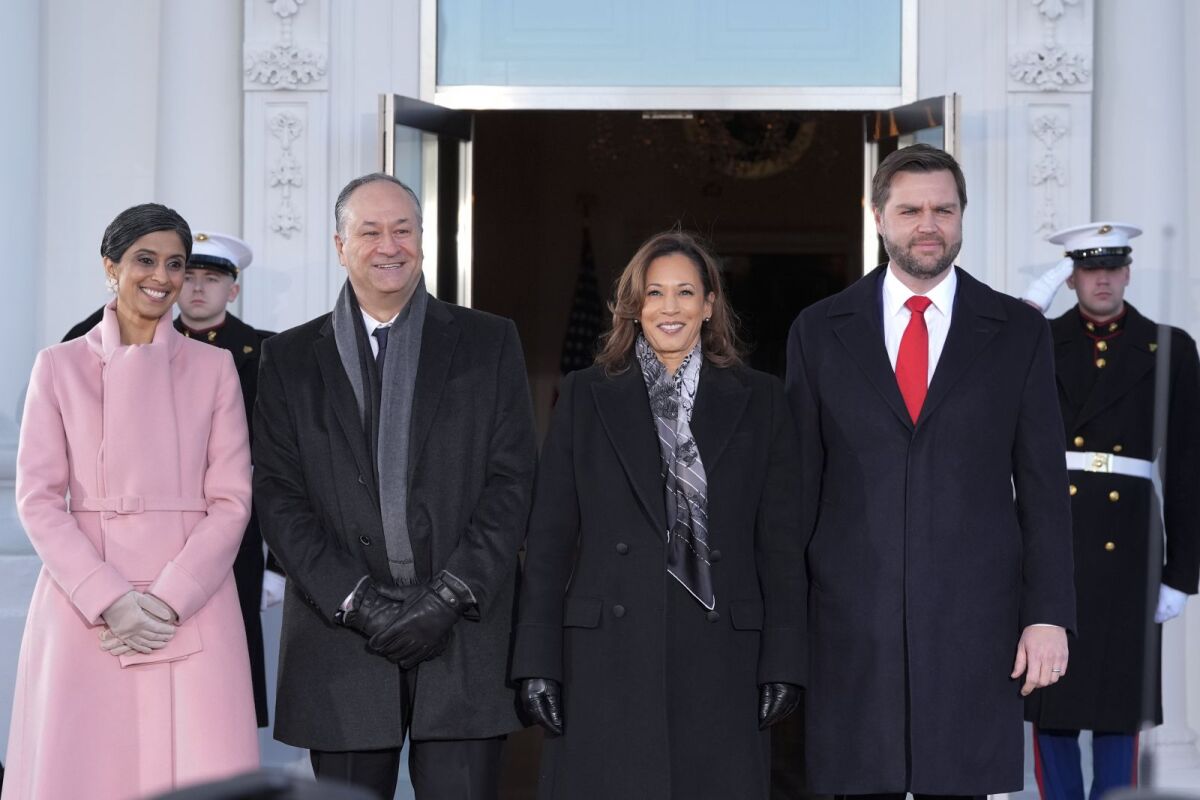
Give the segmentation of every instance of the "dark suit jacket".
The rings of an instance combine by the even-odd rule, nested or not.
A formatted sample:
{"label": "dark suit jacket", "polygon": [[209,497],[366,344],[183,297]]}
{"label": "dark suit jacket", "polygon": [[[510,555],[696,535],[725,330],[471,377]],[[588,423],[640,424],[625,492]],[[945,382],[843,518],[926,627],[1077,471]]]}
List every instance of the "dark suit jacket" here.
{"label": "dark suit jacket", "polygon": [[[1075,307],[1050,323],[1055,343],[1057,380],[1065,430],[1058,444],[1066,450],[1111,453],[1153,461],[1157,369],[1169,358],[1170,382],[1166,404],[1167,422],[1162,514],[1166,521],[1165,564],[1162,546],[1164,533],[1154,488],[1150,480],[1113,473],[1071,471],[1070,476],[1074,535],[1075,581],[1079,610],[1079,639],[1072,644],[1070,668],[1061,681],[1027,699],[1027,718],[1044,728],[1137,732],[1143,719],[1142,690],[1144,677],[1155,685],[1157,722],[1161,722],[1161,679],[1157,656],[1148,676],[1144,669],[1148,563],[1162,564],[1161,581],[1183,592],[1195,593],[1200,562],[1200,504],[1195,497],[1200,481],[1200,366],[1194,341],[1182,330],[1171,328],[1169,357],[1158,326],[1128,304],[1122,333],[1097,350]],[[1105,357],[1105,367],[1095,367],[1097,357]]]}
{"label": "dark suit jacket", "polygon": [[662,462],[643,378],[636,364],[612,378],[596,366],[567,376],[543,450],[529,530],[512,676],[553,678],[564,683],[565,737],[546,739],[539,782],[543,798],[766,798],[769,739],[757,729],[758,684],[769,682],[803,683],[805,575],[799,526],[798,455],[789,411],[778,379],[744,368],[722,369],[703,364],[691,427],[707,474],[710,542],[716,607],[710,614],[666,570],[666,521]]}
{"label": "dark suit jacket", "polygon": [[1019,790],[1024,782],[1021,683],[1009,679],[1021,630],[1032,622],[1075,626],[1068,495],[1049,329],[1037,311],[960,271],[950,330],[917,425],[906,411],[884,344],[880,293],[884,267],[801,313],[790,333],[787,386],[803,449],[803,523],[808,533],[809,604],[808,765],[811,787],[815,792],[857,794],[908,791],[933,794],[984,794]]}
{"label": "dark suit jacket", "polygon": [[[275,336],[264,343],[254,426],[255,502],[265,538],[288,575],[281,644],[275,736],[283,742],[320,750],[360,750],[397,747],[402,743],[401,670],[368,650],[362,636],[333,622],[336,611],[363,575],[391,583],[370,453],[353,392],[338,354],[330,314]],[[459,620],[445,654],[419,665],[411,734],[416,740],[495,737],[520,727],[506,676],[518,551],[526,522],[535,458],[531,404],[518,335],[511,321],[430,299],[423,328],[409,442],[408,524],[421,577],[446,569],[467,583],[478,601],[481,620]]]}

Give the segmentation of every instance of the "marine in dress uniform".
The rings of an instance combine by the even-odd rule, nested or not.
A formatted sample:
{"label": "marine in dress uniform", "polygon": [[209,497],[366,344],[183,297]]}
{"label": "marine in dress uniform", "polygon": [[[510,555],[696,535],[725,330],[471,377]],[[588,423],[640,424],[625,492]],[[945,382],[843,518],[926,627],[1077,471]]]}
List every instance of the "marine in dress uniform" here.
{"label": "marine in dress uniform", "polygon": [[[1195,412],[1200,400],[1200,363],[1194,341],[1181,329],[1160,327],[1123,300],[1131,265],[1129,240],[1142,232],[1129,224],[1097,222],[1060,231],[1048,240],[1064,246],[1070,266],[1062,262],[1030,287],[1024,299],[1046,310],[1063,278],[1078,297],[1078,305],[1051,321],[1072,505],[1079,638],[1071,646],[1069,670],[1057,684],[1027,698],[1025,718],[1034,724],[1036,772],[1043,799],[1080,800],[1085,796],[1077,735],[1081,729],[1093,731],[1093,799],[1114,787],[1136,784],[1137,733],[1142,724],[1142,681],[1152,680],[1156,697],[1155,722],[1162,723],[1159,646],[1152,674],[1144,675],[1143,658],[1146,629],[1147,565],[1151,559],[1163,562],[1155,624],[1180,614],[1187,595],[1196,593],[1200,558],[1200,509],[1194,490],[1200,480],[1200,429]],[[1156,370],[1169,359],[1170,387],[1166,452],[1156,453],[1153,446]],[[1156,468],[1163,468],[1161,505],[1151,478]],[[1165,535],[1165,559],[1157,554]],[[1155,639],[1161,644],[1161,626],[1156,624]],[[1162,340],[1169,329],[1169,354]]]}
{"label": "marine in dress uniform", "polygon": [[[239,377],[248,420],[252,419],[252,412],[256,396],[260,344],[272,333],[255,329],[226,311],[226,304],[236,298],[240,287],[235,281],[252,260],[252,252],[247,244],[238,238],[218,233],[196,231],[184,286],[178,301],[180,313],[173,323],[182,335],[231,351]],[[256,514],[252,512],[233,568],[246,629],[251,664],[257,721],[260,728],[269,724],[263,640],[260,612],[264,607],[264,592],[276,602],[282,599],[283,572],[272,559],[264,560],[262,539]]]}

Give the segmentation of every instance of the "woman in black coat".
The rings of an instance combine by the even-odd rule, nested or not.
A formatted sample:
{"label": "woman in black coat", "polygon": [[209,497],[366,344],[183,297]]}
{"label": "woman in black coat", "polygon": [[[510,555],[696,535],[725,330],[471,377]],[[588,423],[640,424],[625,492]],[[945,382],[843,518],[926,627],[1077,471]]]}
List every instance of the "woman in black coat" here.
{"label": "woman in black coat", "polygon": [[766,728],[795,709],[805,677],[805,573],[799,525],[797,443],[780,381],[742,366],[716,260],[687,233],[655,235],[638,250],[619,280],[611,330],[594,367],[566,376],[542,454],[529,529],[512,673],[521,686],[521,703],[529,716],[548,730],[540,771],[540,797],[576,800],[638,797],[736,800],[768,797],[769,740]]}

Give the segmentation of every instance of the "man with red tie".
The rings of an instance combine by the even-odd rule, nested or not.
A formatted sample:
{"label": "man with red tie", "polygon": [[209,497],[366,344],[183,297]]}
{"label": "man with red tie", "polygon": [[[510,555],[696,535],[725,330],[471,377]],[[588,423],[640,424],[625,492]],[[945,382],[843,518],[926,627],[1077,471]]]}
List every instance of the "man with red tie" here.
{"label": "man with red tie", "polygon": [[1068,667],[1067,633],[1075,623],[1067,475],[1058,444],[1062,432],[1049,330],[1035,310],[984,285],[953,264],[961,246],[966,181],[952,156],[927,145],[914,145],[887,156],[873,178],[871,207],[890,260],[847,289],[803,311],[789,336],[787,386],[804,454],[802,493],[809,576],[807,754],[810,788],[816,793],[886,797],[972,797],[1023,788],[1023,696],[1058,681]]}

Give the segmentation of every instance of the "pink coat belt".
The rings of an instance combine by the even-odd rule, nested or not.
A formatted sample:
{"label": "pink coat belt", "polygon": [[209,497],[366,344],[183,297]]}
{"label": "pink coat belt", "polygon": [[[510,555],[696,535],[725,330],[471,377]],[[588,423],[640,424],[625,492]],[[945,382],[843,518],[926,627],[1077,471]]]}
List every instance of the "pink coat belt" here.
{"label": "pink coat belt", "polygon": [[203,498],[189,498],[158,496],[123,495],[114,497],[99,497],[71,498],[69,507],[72,512],[82,511],[91,512],[111,512],[119,514],[136,514],[155,511],[174,511],[207,512],[209,503]]}

